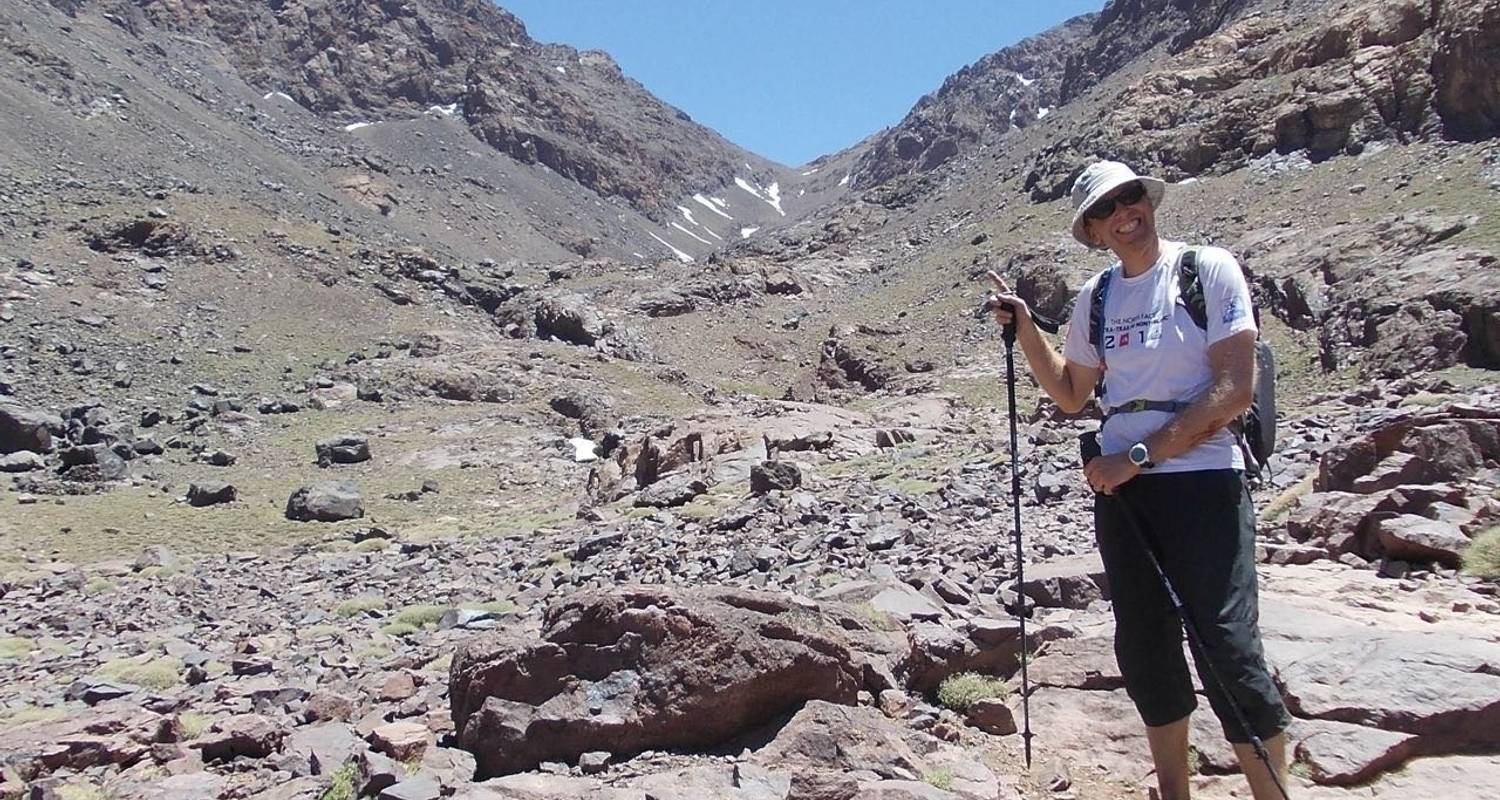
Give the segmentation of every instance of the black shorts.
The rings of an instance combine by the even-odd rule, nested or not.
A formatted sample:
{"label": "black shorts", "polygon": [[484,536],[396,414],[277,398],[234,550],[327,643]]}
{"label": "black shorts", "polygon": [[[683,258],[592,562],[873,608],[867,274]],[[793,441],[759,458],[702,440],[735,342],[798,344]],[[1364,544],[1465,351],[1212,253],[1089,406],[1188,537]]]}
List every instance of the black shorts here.
{"label": "black shorts", "polygon": [[1252,502],[1240,472],[1231,469],[1137,476],[1119,489],[1119,497],[1095,496],[1096,538],[1109,582],[1116,625],[1115,653],[1127,690],[1147,726],[1161,726],[1187,716],[1197,705],[1182,646],[1183,629],[1168,595],[1130,526],[1131,515],[1140,524],[1201,637],[1206,654],[1191,647],[1205,693],[1230,742],[1249,742],[1226,697],[1205,667],[1205,654],[1257,737],[1267,738],[1283,730],[1291,720],[1265,663],[1258,625],[1258,597],[1254,553],[1255,528]]}

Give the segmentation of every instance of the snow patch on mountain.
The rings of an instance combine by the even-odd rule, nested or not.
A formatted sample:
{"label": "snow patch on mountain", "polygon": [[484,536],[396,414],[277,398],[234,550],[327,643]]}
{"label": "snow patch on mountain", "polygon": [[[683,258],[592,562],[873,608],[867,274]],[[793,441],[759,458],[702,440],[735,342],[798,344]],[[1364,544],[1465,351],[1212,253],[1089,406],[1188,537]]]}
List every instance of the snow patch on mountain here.
{"label": "snow patch on mountain", "polygon": [[671,226],[703,244],[711,246],[713,243],[697,235],[679,223],[673,221]]}
{"label": "snow patch on mountain", "polygon": [[781,216],[785,216],[785,213],[781,206],[780,188],[778,182],[773,182],[766,188],[766,192],[770,199],[768,201],[772,206]]}
{"label": "snow patch on mountain", "polygon": [[717,198],[708,198],[701,194],[694,194],[692,199],[696,202],[722,217],[732,220],[734,218],[727,213],[720,207],[727,207],[727,204]]}
{"label": "snow patch on mountain", "polygon": [[646,231],[651,237],[667,248],[683,263],[693,263],[694,259],[690,255],[674,246],[651,231]]}
{"label": "snow patch on mountain", "polygon": [[786,216],[781,207],[779,184],[775,181],[768,187],[763,188],[753,184],[737,175],[734,180],[738,187],[770,205],[781,215]]}

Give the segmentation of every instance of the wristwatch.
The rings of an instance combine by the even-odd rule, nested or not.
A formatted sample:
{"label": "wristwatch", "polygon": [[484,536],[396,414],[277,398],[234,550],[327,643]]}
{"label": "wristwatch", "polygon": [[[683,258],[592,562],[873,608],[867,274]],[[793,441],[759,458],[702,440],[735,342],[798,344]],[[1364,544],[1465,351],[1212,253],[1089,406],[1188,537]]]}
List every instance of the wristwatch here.
{"label": "wristwatch", "polygon": [[1139,441],[1130,447],[1127,453],[1129,460],[1135,465],[1142,468],[1151,468],[1155,466],[1151,460],[1148,448],[1144,441]]}

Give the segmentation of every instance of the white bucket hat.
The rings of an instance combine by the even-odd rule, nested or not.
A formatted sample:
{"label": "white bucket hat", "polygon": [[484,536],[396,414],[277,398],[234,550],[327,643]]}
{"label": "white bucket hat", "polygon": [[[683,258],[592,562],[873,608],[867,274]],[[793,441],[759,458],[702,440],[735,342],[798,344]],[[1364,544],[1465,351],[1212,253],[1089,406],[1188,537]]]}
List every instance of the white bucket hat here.
{"label": "white bucket hat", "polygon": [[1117,188],[1132,181],[1139,181],[1144,187],[1153,209],[1160,208],[1165,192],[1165,182],[1156,178],[1138,175],[1128,166],[1119,162],[1104,160],[1089,165],[1076,179],[1071,192],[1074,209],[1071,231],[1075,239],[1091,249],[1105,249],[1091,242],[1086,234],[1084,212]]}

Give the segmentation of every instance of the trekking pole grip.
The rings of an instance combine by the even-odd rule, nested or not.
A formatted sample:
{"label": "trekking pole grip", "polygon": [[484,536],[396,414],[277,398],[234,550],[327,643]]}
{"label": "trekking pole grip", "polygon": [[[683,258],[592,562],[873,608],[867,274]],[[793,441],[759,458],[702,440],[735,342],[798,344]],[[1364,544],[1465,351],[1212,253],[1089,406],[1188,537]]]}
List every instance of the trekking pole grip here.
{"label": "trekking pole grip", "polygon": [[1017,332],[1017,324],[1014,317],[1015,309],[1013,303],[1001,302],[999,307],[1013,314],[1011,321],[1003,326],[1002,333],[1002,338],[1007,347],[1013,346],[1016,340]]}

